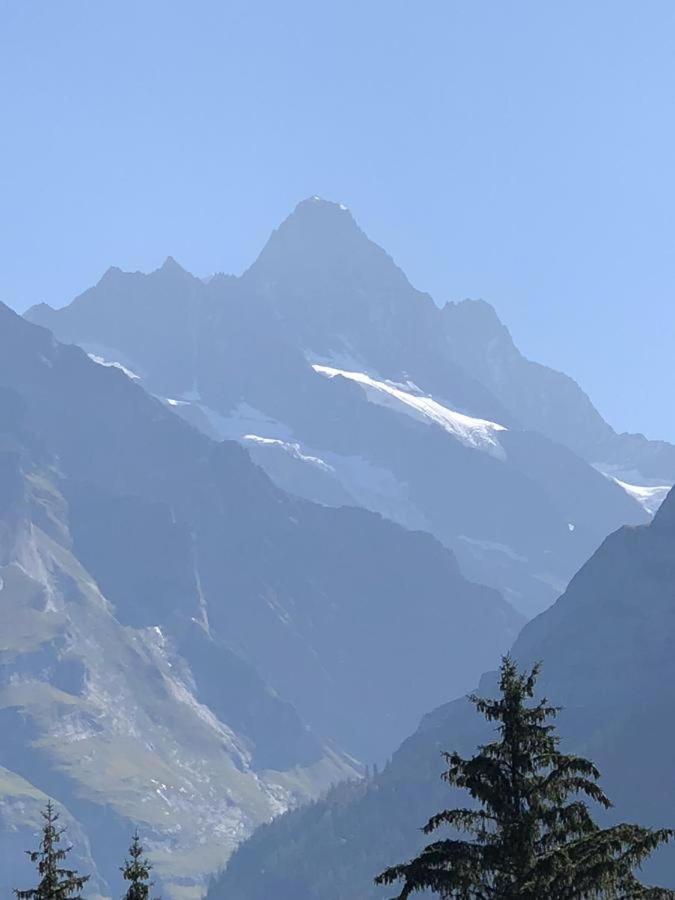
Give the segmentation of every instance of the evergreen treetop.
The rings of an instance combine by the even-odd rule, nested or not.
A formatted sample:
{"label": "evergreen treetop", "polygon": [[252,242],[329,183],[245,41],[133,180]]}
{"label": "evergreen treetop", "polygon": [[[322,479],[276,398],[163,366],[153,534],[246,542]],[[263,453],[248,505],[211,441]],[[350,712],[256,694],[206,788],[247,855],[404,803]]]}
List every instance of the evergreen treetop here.
{"label": "evergreen treetop", "polygon": [[132,842],[129,848],[129,856],[121,870],[124,879],[130,883],[125,896],[125,900],[148,900],[150,889],[153,883],[149,881],[152,866],[148,860],[143,856],[144,850],[137,831],[132,838]]}
{"label": "evergreen treetop", "polygon": [[31,860],[37,867],[40,877],[40,881],[36,888],[13,891],[19,900],[82,900],[80,893],[90,876],[80,876],[76,870],[67,868],[62,864],[72,848],[59,846],[65,829],[58,826],[59,815],[55,810],[50,799],[41,814],[44,820],[40,844],[37,850],[26,851]]}
{"label": "evergreen treetop", "polygon": [[651,829],[622,823],[602,830],[594,821],[588,807],[587,798],[607,809],[612,805],[597,783],[600,774],[593,763],[581,757],[562,753],[553,720],[560,711],[545,699],[532,704],[540,666],[522,675],[510,657],[502,659],[499,699],[469,698],[488,721],[497,723],[498,738],[493,742],[479,747],[476,755],[467,760],[455,753],[444,754],[448,769],[442,777],[448,784],[467,790],[474,801],[473,807],[446,810],[432,817],[423,829],[428,835],[443,825],[472,836],[473,840],[449,838],[430,843],[414,860],[387,869],[375,879],[380,885],[404,881],[399,900],[404,900],[414,892],[428,890],[454,900],[633,900],[637,898],[675,898],[675,891],[642,886],[633,873],[656,848],[674,836],[670,829]]}

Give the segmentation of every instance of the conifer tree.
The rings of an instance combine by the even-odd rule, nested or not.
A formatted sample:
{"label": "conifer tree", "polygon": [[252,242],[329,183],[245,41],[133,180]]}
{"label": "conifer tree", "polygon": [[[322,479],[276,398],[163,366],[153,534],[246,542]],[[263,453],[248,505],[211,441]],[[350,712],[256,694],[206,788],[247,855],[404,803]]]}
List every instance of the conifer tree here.
{"label": "conifer tree", "polygon": [[66,868],[62,865],[72,847],[59,847],[65,829],[58,826],[59,816],[50,800],[41,814],[44,820],[40,844],[37,850],[27,852],[32,862],[36,864],[41,879],[37,888],[13,891],[19,900],[81,900],[80,893],[90,876],[80,876],[76,870]]}
{"label": "conifer tree", "polygon": [[143,857],[144,850],[137,832],[132,836],[132,842],[129,848],[129,857],[125,860],[125,864],[121,869],[124,880],[131,882],[125,895],[125,900],[148,900],[150,889],[153,885],[149,880],[152,867],[149,861]]}
{"label": "conifer tree", "polygon": [[521,675],[510,657],[502,660],[499,699],[469,698],[488,721],[497,723],[497,740],[479,747],[476,755],[467,760],[455,753],[444,754],[448,769],[442,777],[449,784],[468,791],[474,802],[471,808],[450,809],[433,816],[422,830],[428,834],[445,825],[474,839],[445,838],[429,844],[414,860],[387,869],[376,878],[378,884],[404,883],[398,900],[404,900],[414,892],[426,890],[453,900],[566,900],[655,898],[675,898],[675,891],[644,887],[633,873],[654,850],[674,835],[669,829],[650,829],[625,823],[602,829],[593,821],[586,798],[607,809],[612,805],[597,783],[599,774],[593,763],[581,757],[561,753],[553,720],[559,711],[545,700],[528,703],[534,696],[539,666]]}

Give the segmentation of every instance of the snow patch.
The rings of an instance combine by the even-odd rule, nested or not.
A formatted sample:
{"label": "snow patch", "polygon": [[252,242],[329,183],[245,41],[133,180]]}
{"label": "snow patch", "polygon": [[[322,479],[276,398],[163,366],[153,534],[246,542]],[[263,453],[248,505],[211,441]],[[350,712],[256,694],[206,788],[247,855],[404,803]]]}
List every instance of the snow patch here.
{"label": "snow patch", "polygon": [[124,352],[112,347],[94,342],[87,341],[80,344],[81,347],[91,359],[99,364],[111,367],[119,368],[126,374],[134,380],[144,379],[146,374],[142,368],[131,360]]}
{"label": "snow patch", "polygon": [[664,485],[648,486],[632,484],[623,481],[615,477],[610,476],[614,482],[620,486],[624,491],[632,497],[648,512],[653,515],[659,508],[667,495],[671,489],[671,485]]}
{"label": "snow patch", "polygon": [[273,446],[280,448],[297,460],[310,464],[326,472],[331,473],[335,472],[334,468],[319,457],[301,453],[300,444],[296,442],[291,443],[275,438],[262,437],[255,434],[244,434],[243,439],[260,445]]}
{"label": "snow patch", "polygon": [[105,367],[110,367],[118,369],[123,372],[126,376],[132,380],[140,380],[140,376],[118,361],[112,360],[108,360],[101,356],[91,353],[87,353],[88,357],[94,362]]}
{"label": "snow patch", "polygon": [[365,507],[409,529],[430,531],[430,526],[426,518],[411,500],[407,484],[398,480],[391,471],[359,456],[345,456],[335,453],[324,454],[330,464],[334,467],[337,477],[345,491],[350,495],[356,505]]}
{"label": "snow patch", "polygon": [[624,469],[617,465],[604,463],[594,463],[593,467],[619,486],[630,496],[634,499],[649,513],[654,515],[671,489],[673,485],[658,483],[656,479],[645,478],[639,471]]}
{"label": "snow patch", "polygon": [[330,378],[341,376],[357,383],[363,388],[369,401],[403,412],[425,423],[438,425],[466,446],[484,451],[499,458],[504,458],[505,454],[497,436],[505,427],[497,423],[467,415],[450,409],[427,395],[422,394],[417,386],[411,382],[401,383],[377,380],[362,372],[346,370],[314,363],[313,368],[318,374]]}

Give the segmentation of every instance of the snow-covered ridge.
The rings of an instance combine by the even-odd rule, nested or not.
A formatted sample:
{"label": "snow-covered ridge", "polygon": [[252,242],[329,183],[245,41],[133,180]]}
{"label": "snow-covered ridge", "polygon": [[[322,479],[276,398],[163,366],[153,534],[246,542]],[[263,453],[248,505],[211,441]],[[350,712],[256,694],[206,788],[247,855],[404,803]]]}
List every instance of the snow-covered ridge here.
{"label": "snow-covered ridge", "polygon": [[632,484],[623,481],[611,475],[612,480],[642,505],[645,510],[651,514],[655,514],[671,488],[671,485],[664,485],[648,486]]}
{"label": "snow-covered ridge", "polygon": [[506,430],[504,426],[488,420],[473,417],[450,409],[429,396],[423,394],[418,387],[411,382],[403,384],[390,381],[377,380],[362,372],[350,371],[314,363],[313,368],[317,373],[329,378],[341,376],[357,383],[363,388],[369,401],[392,408],[426,423],[438,425],[465,445],[473,448],[482,450],[503,459],[505,455],[498,438],[498,433]]}
{"label": "snow-covered ridge", "polygon": [[101,356],[92,353],[88,353],[89,358],[96,363],[105,367],[116,368],[123,372],[126,376],[132,380],[140,380],[140,376],[124,365],[117,361],[108,360]]}
{"label": "snow-covered ridge", "polygon": [[132,380],[142,380],[145,376],[143,369],[118,349],[95,342],[87,341],[80,344],[81,347],[90,359],[94,362],[105,367],[117,368]]}
{"label": "snow-covered ridge", "polygon": [[655,514],[673,486],[669,484],[657,484],[654,479],[644,478],[641,473],[636,470],[626,470],[614,465],[605,463],[594,463],[594,467],[609,479],[615,483],[640,504],[651,515]]}
{"label": "snow-covered ridge", "polygon": [[309,455],[303,453],[299,442],[289,442],[274,438],[264,437],[254,434],[244,434],[242,440],[264,445],[278,447],[300,461],[308,463],[324,471],[332,473],[335,471],[333,467],[317,456]]}

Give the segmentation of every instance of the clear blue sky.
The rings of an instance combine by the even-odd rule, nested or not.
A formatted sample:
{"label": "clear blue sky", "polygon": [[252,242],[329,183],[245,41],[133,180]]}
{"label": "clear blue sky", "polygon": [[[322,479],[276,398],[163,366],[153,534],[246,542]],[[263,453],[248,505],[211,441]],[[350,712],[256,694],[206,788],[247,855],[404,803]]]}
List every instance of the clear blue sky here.
{"label": "clear blue sky", "polygon": [[0,298],[19,309],[42,299],[59,306],[97,280],[110,264],[149,271],[170,253],[195,274],[244,269],[273,228],[301,198],[314,193],[348,204],[365,230],[394,256],[417,285],[441,301],[480,296],[494,303],[525,353],[576,376],[614,426],[675,440],[675,7],[673,0],[490,0],[241,0],[132,0],[0,0]]}

